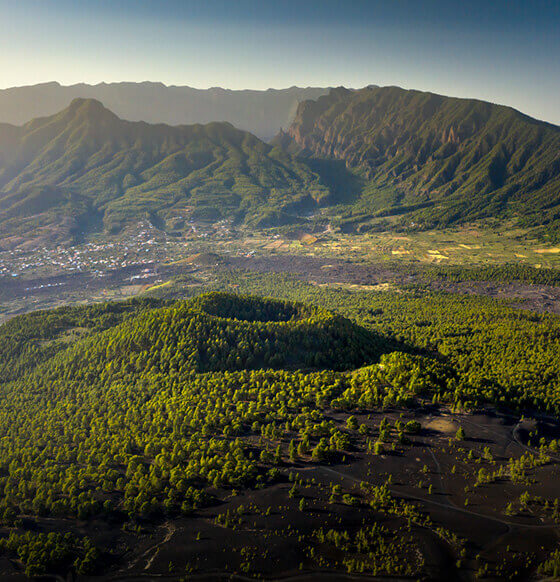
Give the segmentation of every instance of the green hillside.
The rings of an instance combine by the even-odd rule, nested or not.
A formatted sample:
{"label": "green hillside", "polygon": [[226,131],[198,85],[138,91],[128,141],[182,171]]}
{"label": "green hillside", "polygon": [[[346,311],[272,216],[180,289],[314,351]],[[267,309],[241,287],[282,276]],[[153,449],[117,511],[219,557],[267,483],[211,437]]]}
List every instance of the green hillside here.
{"label": "green hillside", "polygon": [[108,303],[86,308],[65,308],[48,312],[36,312],[13,319],[0,328],[0,374],[4,382],[21,377],[63,351],[64,370],[57,368],[56,376],[86,377],[97,372],[87,369],[101,361],[127,374],[146,367],[169,373],[173,370],[183,373],[262,368],[312,368],[349,369],[375,360],[383,350],[384,342],[345,319],[322,309],[295,303],[216,293],[211,293],[192,300],[174,303],[169,306],[153,300],[137,300],[121,303]]}
{"label": "green hillside", "polygon": [[[136,300],[124,303],[61,309],[21,316],[0,327],[0,444],[0,522],[11,524],[17,515],[119,518],[187,514],[209,501],[208,487],[233,487],[266,482],[266,468],[273,458],[259,446],[260,462],[255,456],[254,443],[236,438],[264,434],[281,422],[285,431],[292,421],[303,431],[306,448],[315,440],[316,424],[335,436],[339,434],[318,411],[352,387],[373,383],[377,373],[379,388],[364,391],[372,402],[382,399],[395,381],[395,398],[407,391],[394,379],[393,367],[403,379],[402,363],[393,355],[379,371],[354,379],[353,368],[378,362],[390,342],[323,308],[278,300],[213,293],[188,301]],[[336,437],[329,446],[320,444],[321,455],[335,454],[339,445]],[[28,558],[41,571],[41,557]]]}
{"label": "green hillside", "polygon": [[329,191],[309,168],[292,157],[227,123],[173,127],[121,120],[95,100],[75,99],[68,108],[53,116],[34,120],[21,127],[0,124],[0,234],[3,238],[20,237],[51,238],[50,242],[71,240],[82,232],[102,228],[108,233],[116,233],[128,224],[147,218],[163,230],[183,232],[191,221],[228,219],[237,224],[282,221],[295,221],[295,214],[327,196]]}
{"label": "green hillside", "polygon": [[[536,477],[554,469],[547,451],[557,452],[557,440],[539,438],[539,450],[524,445],[519,458],[503,454],[504,446],[514,448],[515,422],[489,412],[488,405],[530,413],[558,411],[558,322],[551,316],[521,311],[483,298],[408,292],[343,292],[279,276],[246,277],[229,272],[222,284],[314,302],[310,305],[283,298],[271,299],[219,291],[180,301],[153,298],[66,308],[18,316],[0,327],[0,547],[2,574],[59,577],[95,575],[108,580],[118,571],[153,575],[172,570],[167,544],[173,540],[173,566],[181,560],[179,574],[208,571],[214,576],[215,557],[238,538],[243,548],[254,547],[251,535],[258,536],[283,559],[290,547],[277,541],[281,534],[315,552],[332,553],[325,539],[348,539],[336,546],[342,554],[306,567],[311,571],[364,572],[415,580],[426,564],[419,532],[426,530],[443,541],[460,539],[431,517],[428,509],[443,498],[432,482],[444,478],[427,464],[448,453],[449,474],[461,479],[457,492],[497,491],[500,512],[514,495],[537,485]],[[248,571],[233,555],[223,567],[229,579],[232,571]],[[487,435],[500,430],[505,436],[492,453]],[[472,424],[484,420],[491,430],[475,439]],[[209,545],[210,563],[195,560],[214,538],[218,551]],[[555,507],[547,498],[546,516],[558,519]],[[478,501],[472,516],[478,520],[483,509]],[[349,535],[327,532],[356,531],[351,545]],[[414,505],[398,491],[413,493]],[[359,318],[360,326],[339,314]],[[472,409],[486,414],[465,414]]]}
{"label": "green hillside", "polygon": [[94,232],[112,236],[145,220],[169,234],[182,235],[198,224],[261,228],[303,223],[311,212],[324,227],[329,221],[349,231],[396,226],[402,228],[432,228],[486,217],[515,218],[525,226],[543,226],[554,235],[560,216],[560,128],[530,118],[512,109],[474,100],[449,98],[427,93],[387,87],[358,90],[336,89],[315,101],[302,102],[292,126],[271,145],[227,123],[173,127],[121,120],[96,100],[78,98],[57,115],[34,120],[22,126],[0,125],[0,234],[3,248],[25,244],[48,245],[85,239]]}
{"label": "green hillside", "polygon": [[288,131],[278,136],[276,141],[292,151],[317,160],[342,160],[346,168],[331,168],[340,181],[344,172],[362,182],[345,188],[350,207],[340,209],[348,227],[368,224],[373,218],[407,215],[399,220],[402,226],[439,227],[457,222],[486,217],[522,217],[524,224],[549,224],[560,218],[560,128],[528,117],[511,108],[472,99],[460,99],[392,87],[373,87],[355,91],[335,89],[327,96],[300,104],[296,117]]}

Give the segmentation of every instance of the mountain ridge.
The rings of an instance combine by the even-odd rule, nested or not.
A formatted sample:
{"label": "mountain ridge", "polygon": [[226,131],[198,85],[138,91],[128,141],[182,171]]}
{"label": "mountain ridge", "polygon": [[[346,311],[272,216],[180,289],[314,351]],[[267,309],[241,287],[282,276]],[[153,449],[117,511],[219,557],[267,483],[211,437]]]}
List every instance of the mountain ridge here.
{"label": "mountain ridge", "polygon": [[560,231],[560,128],[531,118],[511,108],[481,101],[450,98],[425,92],[373,86],[358,91],[335,87],[328,95],[300,104],[294,123],[268,144],[227,122],[185,125],[154,124],[122,120],[97,99],[77,98],[55,115],[34,119],[21,126],[0,124],[0,232],[3,249],[25,244],[70,243],[90,233],[118,234],[126,227],[146,219],[173,236],[183,236],[196,223],[228,222],[228,227],[264,228],[306,223],[312,214],[312,228],[338,227],[347,232],[371,230],[437,228],[479,219],[514,219],[520,226],[542,228],[549,237]]}
{"label": "mountain ridge", "polygon": [[195,123],[208,123],[214,121],[228,121],[237,127],[253,133],[262,139],[270,139],[283,127],[288,126],[300,101],[317,97],[328,92],[328,88],[294,86],[283,89],[251,90],[234,90],[215,87],[204,89],[146,81],[138,83],[131,82],[87,84],[81,83],[65,86],[57,82],[50,82],[20,87],[13,87],[0,90],[0,122],[22,125],[35,118],[49,116],[67,107],[74,98],[92,98],[100,101],[120,118],[132,121],[145,121],[149,123],[165,123],[169,125],[191,125]]}
{"label": "mountain ridge", "polygon": [[[314,204],[313,200],[328,196],[328,190],[311,170],[291,156],[226,122],[178,126],[121,120],[98,101],[78,99],[56,115],[34,120],[23,126],[0,126],[0,232],[5,240],[17,235],[32,236],[34,230],[46,228],[45,237],[54,237],[54,242],[73,239],[71,231],[87,228],[92,214],[101,218],[106,233],[115,233],[131,222],[153,217],[166,225],[166,230],[185,230],[189,219],[196,218],[214,221],[225,218],[238,222],[267,220],[267,210],[273,211],[272,221],[285,220],[297,205]],[[55,233],[60,220],[71,222],[63,232]]]}
{"label": "mountain ridge", "polygon": [[[421,204],[430,207],[412,215],[414,220],[427,227],[444,226],[458,221],[495,216],[523,216],[527,223],[540,224],[557,220],[560,201],[560,127],[534,119],[512,108],[478,100],[447,97],[432,93],[381,86],[354,91],[338,88],[314,102],[308,101],[302,103],[290,128],[277,136],[273,142],[305,157],[343,161],[348,169],[356,170],[366,182],[355,213],[374,213]],[[434,208],[441,203],[445,208]]]}

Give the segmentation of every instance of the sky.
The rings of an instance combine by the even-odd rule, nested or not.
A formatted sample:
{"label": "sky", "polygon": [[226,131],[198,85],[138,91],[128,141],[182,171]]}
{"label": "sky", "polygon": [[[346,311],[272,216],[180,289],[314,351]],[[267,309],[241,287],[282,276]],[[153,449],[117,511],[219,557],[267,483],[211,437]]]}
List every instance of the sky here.
{"label": "sky", "polygon": [[516,107],[527,114],[560,125],[560,0],[203,0],[0,0],[0,88],[54,81],[64,84],[146,80],[202,88],[218,86],[234,89],[303,86],[337,86],[394,85],[462,97],[473,97]]}

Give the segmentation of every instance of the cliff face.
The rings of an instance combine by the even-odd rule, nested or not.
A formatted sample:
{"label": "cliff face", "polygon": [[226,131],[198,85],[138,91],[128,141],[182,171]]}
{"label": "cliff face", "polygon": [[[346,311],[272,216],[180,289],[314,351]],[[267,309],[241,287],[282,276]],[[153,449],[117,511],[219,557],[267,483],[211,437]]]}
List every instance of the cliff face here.
{"label": "cliff face", "polygon": [[452,199],[470,205],[475,198],[483,216],[486,203],[500,201],[501,211],[507,206],[516,213],[525,214],[559,205],[560,201],[560,128],[530,118],[510,108],[476,100],[452,98],[394,87],[374,87],[356,91],[338,88],[314,102],[306,101],[300,105],[292,125],[278,140],[285,146],[309,157],[343,160],[348,168],[355,169],[378,186],[393,186],[411,203],[437,199]]}

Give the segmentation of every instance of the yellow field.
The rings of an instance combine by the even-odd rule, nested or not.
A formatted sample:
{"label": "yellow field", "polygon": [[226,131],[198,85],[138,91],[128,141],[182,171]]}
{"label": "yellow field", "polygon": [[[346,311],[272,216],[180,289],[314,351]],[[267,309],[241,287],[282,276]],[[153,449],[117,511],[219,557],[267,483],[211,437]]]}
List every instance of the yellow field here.
{"label": "yellow field", "polygon": [[357,235],[328,232],[312,236],[301,235],[298,240],[259,235],[231,243],[213,243],[216,252],[221,252],[219,247],[228,248],[228,252],[245,252],[252,251],[256,253],[299,254],[310,256],[380,261],[417,262],[438,264],[487,265],[509,263],[527,264],[536,267],[560,267],[560,246],[547,247],[540,241],[530,239],[525,230],[502,227],[495,228],[476,226],[466,226],[442,230],[411,233],[404,236],[389,232],[361,234]]}

